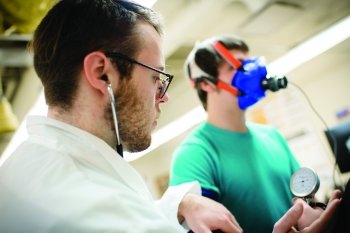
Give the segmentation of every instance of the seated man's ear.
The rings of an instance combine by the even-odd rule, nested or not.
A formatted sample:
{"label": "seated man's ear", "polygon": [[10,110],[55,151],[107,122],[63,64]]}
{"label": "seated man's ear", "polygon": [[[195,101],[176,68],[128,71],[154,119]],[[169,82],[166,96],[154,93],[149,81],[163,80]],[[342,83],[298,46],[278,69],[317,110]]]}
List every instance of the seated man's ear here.
{"label": "seated man's ear", "polygon": [[107,88],[106,88],[109,82],[107,73],[111,64],[111,63],[104,53],[97,51],[95,51],[85,56],[83,63],[83,72],[84,76],[87,81],[91,86],[92,87],[105,94],[106,94]]}

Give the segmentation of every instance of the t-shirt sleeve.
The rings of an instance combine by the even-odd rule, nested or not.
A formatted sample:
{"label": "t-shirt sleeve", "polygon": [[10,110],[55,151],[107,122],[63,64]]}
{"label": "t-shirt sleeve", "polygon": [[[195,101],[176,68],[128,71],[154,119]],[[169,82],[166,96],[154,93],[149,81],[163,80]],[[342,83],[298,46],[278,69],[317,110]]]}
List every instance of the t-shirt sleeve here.
{"label": "t-shirt sleeve", "polygon": [[170,176],[170,185],[177,185],[182,183],[194,181],[198,181],[203,189],[212,191],[219,195],[220,193],[219,189],[215,180],[216,174],[216,165],[215,156],[211,156],[212,153],[215,153],[208,147],[206,147],[205,142],[198,140],[198,141],[182,144],[174,153],[171,165]]}

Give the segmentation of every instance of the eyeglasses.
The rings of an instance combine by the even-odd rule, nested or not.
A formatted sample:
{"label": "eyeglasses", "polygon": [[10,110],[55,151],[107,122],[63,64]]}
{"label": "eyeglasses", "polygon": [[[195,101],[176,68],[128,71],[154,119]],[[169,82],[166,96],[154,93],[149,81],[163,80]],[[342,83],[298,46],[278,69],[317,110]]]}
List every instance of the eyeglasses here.
{"label": "eyeglasses", "polygon": [[123,59],[125,60],[132,63],[137,64],[144,67],[156,72],[160,74],[160,76],[156,78],[160,81],[161,85],[158,92],[157,93],[157,98],[161,99],[162,98],[163,98],[174,76],[175,75],[169,74],[163,71],[148,65],[144,64],[133,59],[123,54],[115,52],[105,52],[106,57]]}

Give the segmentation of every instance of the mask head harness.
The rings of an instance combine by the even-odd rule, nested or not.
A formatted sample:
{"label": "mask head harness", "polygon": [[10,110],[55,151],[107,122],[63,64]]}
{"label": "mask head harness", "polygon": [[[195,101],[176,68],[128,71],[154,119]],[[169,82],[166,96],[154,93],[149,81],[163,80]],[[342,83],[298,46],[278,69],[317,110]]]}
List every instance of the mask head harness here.
{"label": "mask head harness", "polygon": [[276,76],[268,78],[266,77],[267,73],[264,57],[257,57],[249,58],[243,61],[236,59],[224,45],[219,41],[217,40],[210,43],[210,48],[207,48],[207,56],[218,56],[215,54],[209,54],[215,52],[236,70],[230,85],[214,77],[201,69],[197,63],[201,63],[200,59],[207,59],[203,57],[197,57],[196,52],[192,51],[188,59],[187,73],[193,86],[194,86],[196,82],[208,81],[214,84],[218,88],[229,92],[236,96],[237,95],[239,108],[243,110],[254,104],[264,97],[266,90],[274,91],[274,92],[287,87],[287,81],[286,77],[278,77]]}

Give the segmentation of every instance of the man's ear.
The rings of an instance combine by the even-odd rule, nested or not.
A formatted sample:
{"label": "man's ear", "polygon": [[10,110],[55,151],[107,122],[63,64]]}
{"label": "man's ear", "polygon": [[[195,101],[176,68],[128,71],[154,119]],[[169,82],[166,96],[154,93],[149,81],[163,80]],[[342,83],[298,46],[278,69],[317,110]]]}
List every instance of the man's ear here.
{"label": "man's ear", "polygon": [[84,75],[89,84],[94,88],[105,94],[106,94],[107,90],[107,86],[109,82],[107,74],[107,68],[110,63],[107,57],[101,52],[95,51],[85,56],[83,63],[83,69]]}
{"label": "man's ear", "polygon": [[200,84],[199,83],[201,89],[204,91],[210,93],[208,92],[213,92],[217,89],[215,84],[212,82],[206,79],[203,79]]}

